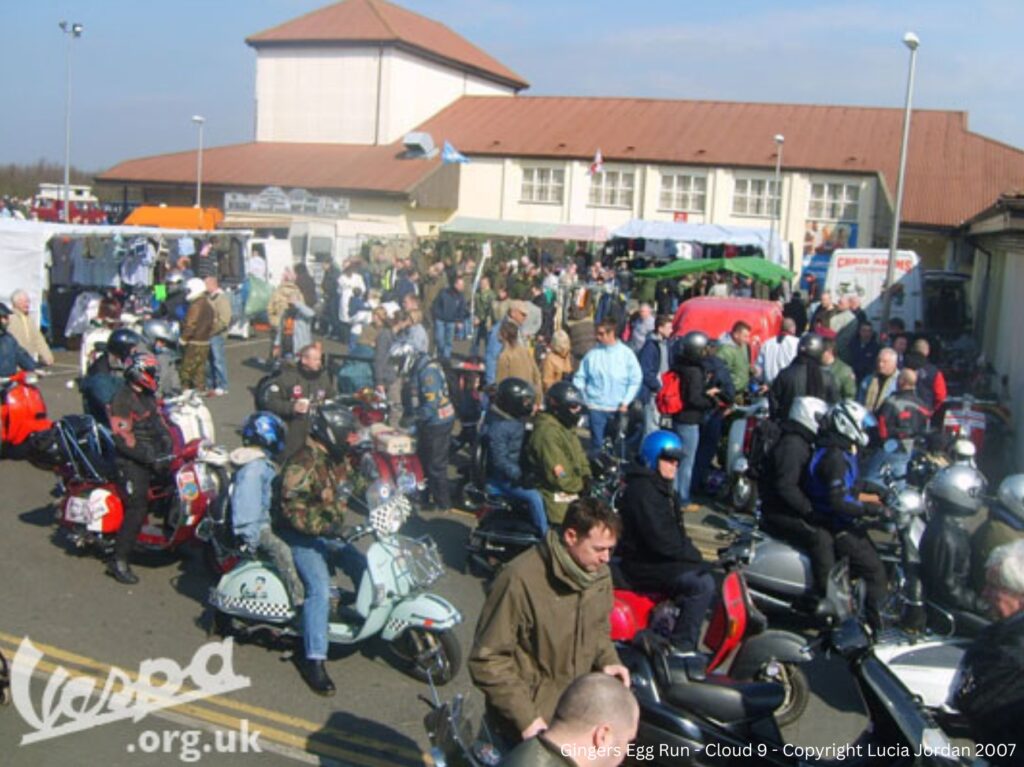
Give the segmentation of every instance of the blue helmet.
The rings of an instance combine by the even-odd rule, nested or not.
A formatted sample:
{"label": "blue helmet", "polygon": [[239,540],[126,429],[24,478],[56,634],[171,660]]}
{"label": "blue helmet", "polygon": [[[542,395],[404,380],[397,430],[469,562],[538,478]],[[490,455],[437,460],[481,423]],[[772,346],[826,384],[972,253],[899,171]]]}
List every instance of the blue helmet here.
{"label": "blue helmet", "polygon": [[242,424],[242,437],[244,445],[255,445],[265,448],[273,455],[278,455],[283,449],[285,445],[286,427],[283,421],[275,414],[264,411],[259,411],[249,415]]}
{"label": "blue helmet", "polygon": [[683,444],[681,439],[674,431],[660,430],[652,433],[645,437],[641,445],[639,453],[639,460],[642,465],[651,470],[656,470],[658,460],[663,457],[677,460],[681,460],[683,456]]}

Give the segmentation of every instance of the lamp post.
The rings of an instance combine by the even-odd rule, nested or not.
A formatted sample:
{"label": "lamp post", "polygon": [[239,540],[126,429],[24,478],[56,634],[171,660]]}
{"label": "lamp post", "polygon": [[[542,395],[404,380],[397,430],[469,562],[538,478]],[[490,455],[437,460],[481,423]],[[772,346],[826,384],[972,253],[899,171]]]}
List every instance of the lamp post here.
{"label": "lamp post", "polygon": [[905,102],[902,139],[901,144],[897,182],[897,187],[886,274],[882,318],[883,329],[889,322],[894,285],[900,220],[904,190],[906,160],[909,137],[912,98],[917,50],[920,44],[919,38],[912,32],[907,32],[903,38],[903,43],[910,51],[909,69]]}
{"label": "lamp post", "polygon": [[200,211],[201,217],[202,169],[203,147],[203,133],[205,118],[199,115],[193,115],[191,119],[198,127],[197,175],[196,184],[196,206]]}
{"label": "lamp post", "polygon": [[70,152],[71,130],[70,112],[71,100],[71,44],[74,39],[81,37],[84,27],[81,23],[61,21],[58,26],[67,37],[66,54],[66,87],[65,142],[65,161],[63,191],[63,221],[67,224],[70,220]]}
{"label": "lamp post", "polygon": [[[773,137],[777,147],[776,154],[776,161],[774,177],[774,185],[779,198],[778,210],[771,210],[770,227],[770,233],[768,246],[769,252],[769,260],[773,260],[774,239],[776,224],[776,218],[779,217],[779,229],[781,235],[781,186],[780,177],[784,139],[784,134],[777,134]],[[772,196],[770,193],[768,197],[770,208],[772,204]]]}

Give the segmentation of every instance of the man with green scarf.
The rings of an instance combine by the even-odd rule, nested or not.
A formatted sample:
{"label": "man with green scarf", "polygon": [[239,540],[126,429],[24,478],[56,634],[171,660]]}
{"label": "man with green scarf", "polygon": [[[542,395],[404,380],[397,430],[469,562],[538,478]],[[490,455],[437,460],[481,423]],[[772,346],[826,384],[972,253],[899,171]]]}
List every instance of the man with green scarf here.
{"label": "man with green scarf", "polygon": [[610,674],[629,684],[628,670],[621,664],[609,636],[609,617],[613,604],[611,576],[607,564],[621,532],[621,519],[607,504],[597,499],[584,498],[571,503],[560,535],[551,529],[543,542],[514,559],[497,575],[479,619],[468,666],[472,677],[487,699],[488,717],[499,739],[511,744],[532,737],[548,727],[561,693],[576,679],[595,670]]}

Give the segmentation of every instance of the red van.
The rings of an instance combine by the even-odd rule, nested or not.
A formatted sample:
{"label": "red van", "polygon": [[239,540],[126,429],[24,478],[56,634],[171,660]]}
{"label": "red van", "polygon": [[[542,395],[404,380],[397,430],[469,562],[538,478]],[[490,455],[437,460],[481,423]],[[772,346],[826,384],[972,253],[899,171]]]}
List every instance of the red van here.
{"label": "red van", "polygon": [[713,340],[731,331],[736,322],[742,320],[751,327],[750,349],[753,363],[757,358],[761,344],[780,332],[783,317],[781,307],[777,302],[747,298],[731,298],[702,296],[685,301],[678,309],[673,321],[673,335],[677,337],[696,330],[704,332]]}

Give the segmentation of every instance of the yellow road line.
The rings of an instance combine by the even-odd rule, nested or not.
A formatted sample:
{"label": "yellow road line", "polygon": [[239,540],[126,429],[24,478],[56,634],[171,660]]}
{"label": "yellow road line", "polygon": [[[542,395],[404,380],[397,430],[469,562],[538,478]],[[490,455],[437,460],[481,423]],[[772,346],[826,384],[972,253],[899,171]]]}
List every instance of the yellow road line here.
{"label": "yellow road line", "polygon": [[[409,748],[324,726],[308,720],[219,696],[203,698],[204,703],[212,703],[226,709],[237,711],[305,731],[309,734],[317,733],[359,746],[372,748],[406,758],[430,763],[429,756],[417,749]],[[45,654],[78,666],[108,673],[111,667],[99,661],[33,640],[33,645]],[[13,652],[23,640],[16,636],[0,632],[0,641],[9,645]],[[195,708],[195,704],[184,704],[173,707],[184,711]],[[139,675],[129,670],[121,669],[134,682]],[[47,666],[51,669],[56,668],[42,660],[38,667]],[[191,686],[183,684],[182,691],[190,691]],[[211,716],[224,716],[210,711]]]}

